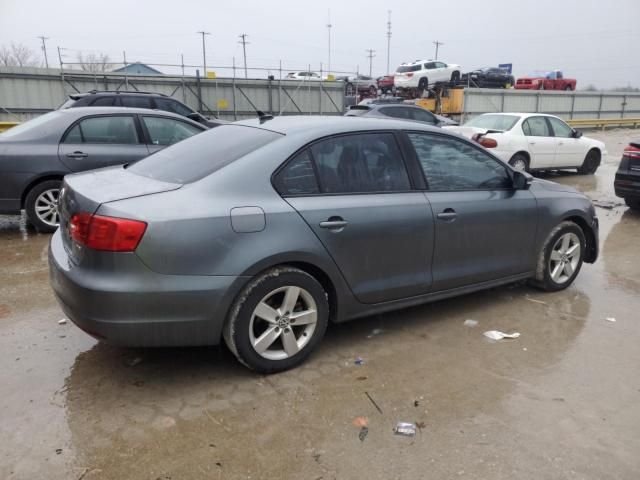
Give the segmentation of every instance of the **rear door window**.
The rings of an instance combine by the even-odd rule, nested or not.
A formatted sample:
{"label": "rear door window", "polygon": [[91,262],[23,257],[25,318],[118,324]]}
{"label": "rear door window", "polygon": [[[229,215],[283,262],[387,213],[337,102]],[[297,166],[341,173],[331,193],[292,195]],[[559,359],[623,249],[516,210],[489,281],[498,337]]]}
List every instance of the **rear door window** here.
{"label": "rear door window", "polygon": [[390,117],[402,119],[410,119],[410,115],[407,108],[396,106],[394,107],[386,107],[380,108],[380,113]]}
{"label": "rear door window", "polygon": [[130,172],[158,180],[174,183],[190,183],[202,178],[281,137],[282,135],[271,131],[239,125],[223,125],[168,147],[143,159],[127,168]]}
{"label": "rear door window", "polygon": [[411,188],[409,178],[400,152],[392,133],[377,133],[375,134],[360,134],[335,137],[318,142],[311,147],[311,151],[318,173],[320,186],[323,193],[355,193],[405,191]]}
{"label": "rear door window", "polygon": [[198,128],[179,120],[167,118],[147,116],[143,116],[142,119],[149,135],[149,140],[152,145],[171,145],[185,139],[202,132],[202,129]]}
{"label": "rear door window", "polygon": [[548,123],[545,117],[539,116],[530,117],[523,122],[522,127],[525,136],[531,136],[548,137],[552,136]]}
{"label": "rear door window", "polygon": [[139,143],[134,120],[132,116],[102,116],[96,117],[86,118],[69,131],[64,140],[64,143],[78,143],[79,137],[84,143],[103,144],[135,144]]}
{"label": "rear door window", "polygon": [[184,105],[177,101],[172,99],[166,98],[156,98],[154,99],[157,109],[174,113],[184,116],[189,115],[194,112]]}
{"label": "rear door window", "polygon": [[91,106],[113,106],[114,104],[114,97],[112,96],[100,96],[95,99],[91,104]]}
{"label": "rear door window", "polygon": [[414,120],[423,122],[428,123],[434,125],[438,123],[438,122],[435,116],[429,112],[423,109],[419,108],[407,108],[410,114],[410,118]]}
{"label": "rear door window", "polygon": [[120,96],[121,105],[125,107],[136,108],[146,108],[151,109],[153,108],[150,97],[140,96]]}

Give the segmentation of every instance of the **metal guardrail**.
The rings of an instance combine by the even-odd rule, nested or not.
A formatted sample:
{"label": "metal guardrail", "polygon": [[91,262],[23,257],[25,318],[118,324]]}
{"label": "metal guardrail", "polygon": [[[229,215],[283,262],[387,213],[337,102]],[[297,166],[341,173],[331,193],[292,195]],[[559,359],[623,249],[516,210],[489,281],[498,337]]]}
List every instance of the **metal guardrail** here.
{"label": "metal guardrail", "polygon": [[1,133],[19,124],[21,122],[0,122],[0,133]]}
{"label": "metal guardrail", "polygon": [[624,126],[636,128],[640,125],[640,118],[601,118],[597,119],[575,119],[567,120],[568,124],[574,127],[601,127],[603,131],[608,126]]}

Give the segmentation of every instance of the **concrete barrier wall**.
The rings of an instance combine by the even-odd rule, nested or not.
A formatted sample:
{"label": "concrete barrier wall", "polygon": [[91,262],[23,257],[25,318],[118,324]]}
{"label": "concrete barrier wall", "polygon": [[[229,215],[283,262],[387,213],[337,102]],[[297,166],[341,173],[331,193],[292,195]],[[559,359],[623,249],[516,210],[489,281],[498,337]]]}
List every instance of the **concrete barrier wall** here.
{"label": "concrete barrier wall", "polygon": [[89,73],[56,69],[0,68],[0,121],[23,121],[59,107],[67,99],[69,94],[94,90],[141,91],[157,92],[176,98],[196,110],[231,121],[255,116],[256,109],[269,113],[342,115],[345,109],[344,88],[342,82],[302,82],[293,80],[243,79],[224,78],[214,79],[163,75],[159,76]]}
{"label": "concrete barrier wall", "polygon": [[552,114],[565,119],[627,118],[640,118],[640,93],[596,92],[535,91],[531,90],[499,89],[482,89],[470,88],[465,90],[462,120],[466,120],[482,113],[499,112],[538,112]]}

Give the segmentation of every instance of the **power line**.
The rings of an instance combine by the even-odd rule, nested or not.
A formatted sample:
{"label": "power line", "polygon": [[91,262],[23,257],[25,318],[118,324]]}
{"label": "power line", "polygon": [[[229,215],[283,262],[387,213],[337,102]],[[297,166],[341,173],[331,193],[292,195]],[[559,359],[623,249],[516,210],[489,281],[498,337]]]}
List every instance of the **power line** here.
{"label": "power line", "polygon": [[203,59],[203,63],[204,77],[207,77],[206,58],[205,34],[206,35],[211,35],[211,33],[203,31],[199,31],[195,33],[197,33],[202,35],[202,45]]}
{"label": "power line", "polygon": [[392,33],[391,28],[391,10],[388,10],[388,14],[387,31],[386,36],[387,34],[387,62],[386,73],[389,74],[390,72],[390,41]]}
{"label": "power line", "polygon": [[244,69],[245,74],[245,78],[248,78],[247,73],[247,65],[246,50],[246,46],[249,42],[246,41],[246,37],[249,35],[243,33],[238,37],[242,39],[238,43],[242,44],[243,48]]}
{"label": "power line", "polygon": [[376,50],[371,49],[367,49],[366,52],[368,52],[367,58],[369,58],[369,75],[371,78],[372,74],[372,59],[376,56],[374,55],[375,51]]}
{"label": "power line", "polygon": [[435,46],[435,60],[439,59],[438,58],[438,50],[440,45],[444,45],[444,43],[437,40],[432,42]]}
{"label": "power line", "polygon": [[41,47],[43,52],[45,61],[45,65],[47,69],[49,68],[47,54],[46,48],[46,44],[45,42],[50,38],[48,37],[43,36],[39,36],[35,38],[37,38],[41,39],[42,43],[42,47]]}

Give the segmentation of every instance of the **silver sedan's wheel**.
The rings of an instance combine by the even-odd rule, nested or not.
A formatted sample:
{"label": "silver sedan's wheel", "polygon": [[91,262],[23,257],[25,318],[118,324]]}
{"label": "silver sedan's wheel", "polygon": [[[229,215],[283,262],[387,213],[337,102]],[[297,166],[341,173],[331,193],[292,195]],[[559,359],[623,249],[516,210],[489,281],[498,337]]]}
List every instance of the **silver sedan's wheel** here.
{"label": "silver sedan's wheel", "polygon": [[267,294],[254,309],[249,326],[249,332],[251,344],[256,352],[265,359],[274,360],[283,360],[295,355],[305,348],[311,338],[316,327],[317,319],[317,306],[311,294],[304,289],[296,286],[285,286],[276,289]]}
{"label": "silver sedan's wheel", "polygon": [[299,365],[310,355],[323,338],[329,319],[329,297],[323,285],[309,273],[294,267],[283,265],[268,270],[254,277],[240,292],[229,312],[227,320],[223,328],[223,334],[226,344],[240,362],[252,369],[264,373],[271,373],[288,369]]}
{"label": "silver sedan's wheel", "polygon": [[551,251],[549,259],[549,270],[552,280],[560,285],[565,283],[571,279],[580,262],[582,250],[580,240],[575,233],[568,232],[558,238]]}
{"label": "silver sedan's wheel", "polygon": [[51,227],[57,227],[59,223],[59,213],[58,209],[59,193],[60,193],[59,189],[49,189],[44,191],[37,196],[35,202],[35,212],[38,219],[43,223]]}

